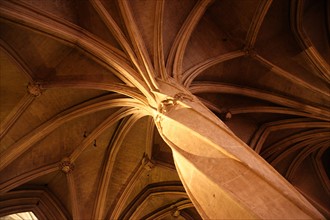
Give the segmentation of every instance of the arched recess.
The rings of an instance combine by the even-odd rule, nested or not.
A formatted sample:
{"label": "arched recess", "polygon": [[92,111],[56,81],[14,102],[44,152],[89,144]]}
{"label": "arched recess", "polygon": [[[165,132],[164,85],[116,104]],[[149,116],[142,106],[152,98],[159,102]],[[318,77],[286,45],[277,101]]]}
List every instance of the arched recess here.
{"label": "arched recess", "polygon": [[[290,18],[290,22],[292,31],[294,34],[296,39],[302,48],[313,65],[315,66],[319,73],[319,76],[329,82],[330,78],[330,70],[329,65],[326,59],[320,53],[316,47],[313,41],[310,37],[306,32],[304,26],[305,26],[303,21],[304,13],[304,8],[305,0],[291,0]],[[323,11],[326,12],[326,10]]]}
{"label": "arched recess", "polygon": [[45,187],[38,187],[31,186],[19,189],[8,192],[0,197],[0,216],[5,216],[10,214],[29,211],[33,212],[38,219],[50,219],[67,220],[71,219],[70,215],[58,199]]}
{"label": "arched recess", "polygon": [[330,148],[328,144],[327,146],[318,150],[313,152],[312,154],[313,156],[313,160],[312,160],[315,171],[321,181],[321,183],[323,187],[329,196],[330,196],[330,185],[329,178],[327,174],[325,166],[322,162],[321,159],[329,148]]}
{"label": "arched recess", "polygon": [[193,206],[186,193],[181,183],[176,181],[172,181],[168,182],[161,182],[153,184],[150,184],[143,189],[132,201],[125,209],[122,213],[119,219],[134,219],[138,216],[139,208],[153,196],[162,195],[178,196],[178,201],[165,206],[161,209],[154,210],[141,218],[148,219],[153,216],[155,218],[169,214],[173,214],[171,215],[174,216],[176,211],[180,211],[184,209],[193,207]]}

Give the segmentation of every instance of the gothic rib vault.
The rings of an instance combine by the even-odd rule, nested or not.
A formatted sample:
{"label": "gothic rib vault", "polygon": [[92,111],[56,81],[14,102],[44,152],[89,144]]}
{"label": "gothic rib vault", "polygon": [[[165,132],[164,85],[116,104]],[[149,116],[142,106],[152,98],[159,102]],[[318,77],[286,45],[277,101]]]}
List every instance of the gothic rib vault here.
{"label": "gothic rib vault", "polygon": [[1,94],[0,167],[0,216],[31,210],[40,219],[129,219],[270,218],[330,218],[329,150],[330,138],[329,66],[330,54],[330,5],[328,1],[298,0],[282,1],[260,0],[184,0],[180,1],[162,0],[85,0],[44,0],[0,1]]}

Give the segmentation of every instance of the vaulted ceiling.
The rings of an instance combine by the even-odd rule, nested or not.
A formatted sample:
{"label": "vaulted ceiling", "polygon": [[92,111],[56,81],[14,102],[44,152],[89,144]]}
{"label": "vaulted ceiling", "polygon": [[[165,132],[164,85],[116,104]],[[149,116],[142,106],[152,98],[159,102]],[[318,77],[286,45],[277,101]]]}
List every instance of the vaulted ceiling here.
{"label": "vaulted ceiling", "polygon": [[220,0],[213,1],[207,0],[156,1],[148,0],[125,1],[121,0],[55,0],[32,0],[12,1],[2,0],[0,4],[0,75],[1,122],[0,207],[0,216],[23,211],[33,211],[38,218],[55,216],[59,219],[83,218],[88,219],[144,218],[149,219],[199,219],[199,215],[185,192],[174,166],[171,150],[161,138],[151,117],[139,111],[149,105],[148,89],[153,87],[153,79],[172,80],[186,88],[195,95],[240,138],[259,154],[294,186],[325,216],[330,218],[330,186],[329,182],[330,140],[330,3],[325,0]]}

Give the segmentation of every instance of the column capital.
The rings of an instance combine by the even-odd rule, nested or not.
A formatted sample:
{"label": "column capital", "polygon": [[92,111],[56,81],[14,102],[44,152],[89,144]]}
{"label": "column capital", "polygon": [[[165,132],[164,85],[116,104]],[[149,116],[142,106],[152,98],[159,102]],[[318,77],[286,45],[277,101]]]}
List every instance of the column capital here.
{"label": "column capital", "polygon": [[142,165],[145,170],[149,171],[153,169],[155,165],[154,164],[149,158],[147,154],[146,153],[143,157],[142,161]]}
{"label": "column capital", "polygon": [[179,217],[181,213],[180,210],[179,211],[177,207],[174,207],[172,211],[172,216],[175,217]]}

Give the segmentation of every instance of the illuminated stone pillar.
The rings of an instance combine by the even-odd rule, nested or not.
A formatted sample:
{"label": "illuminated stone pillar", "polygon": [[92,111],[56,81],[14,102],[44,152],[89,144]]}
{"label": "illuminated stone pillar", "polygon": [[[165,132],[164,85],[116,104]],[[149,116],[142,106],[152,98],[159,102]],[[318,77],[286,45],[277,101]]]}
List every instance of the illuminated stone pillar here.
{"label": "illuminated stone pillar", "polygon": [[183,88],[166,83],[160,82],[160,93],[156,93],[159,105],[157,111],[154,116],[157,127],[162,137],[172,149],[176,167],[183,184],[190,198],[201,215],[205,219],[259,219],[323,219],[322,215],[279,174],[265,161],[230,131],[227,126],[211,112],[195,97]]}

